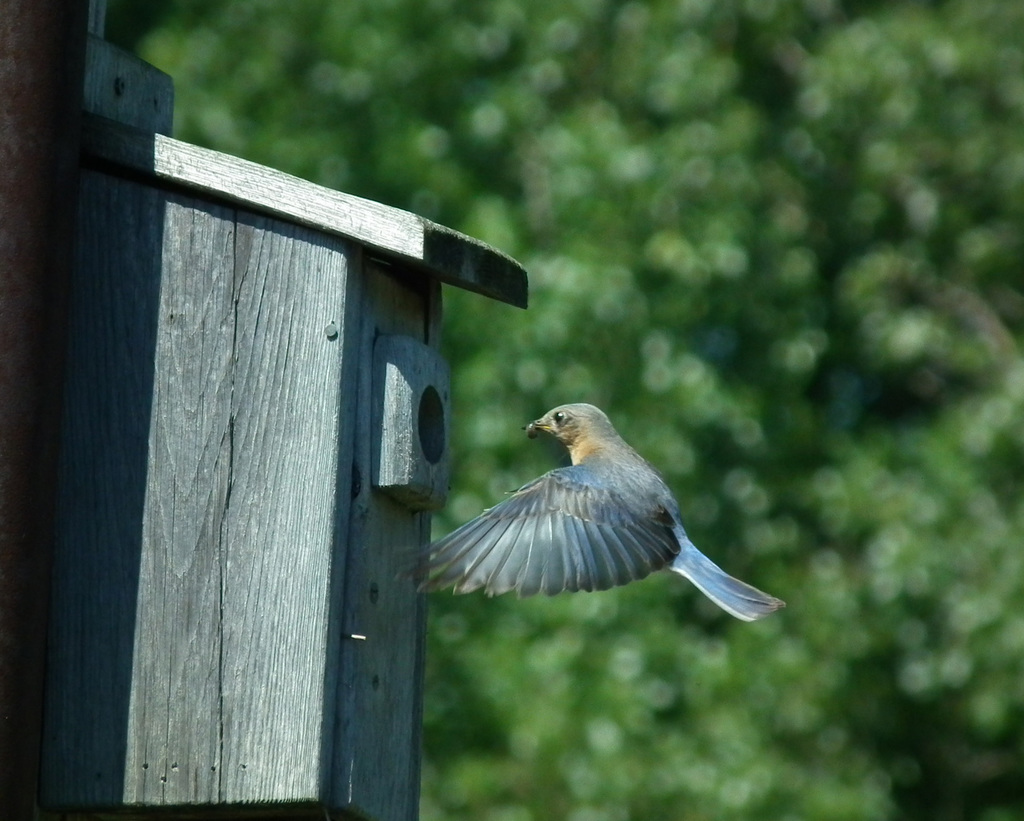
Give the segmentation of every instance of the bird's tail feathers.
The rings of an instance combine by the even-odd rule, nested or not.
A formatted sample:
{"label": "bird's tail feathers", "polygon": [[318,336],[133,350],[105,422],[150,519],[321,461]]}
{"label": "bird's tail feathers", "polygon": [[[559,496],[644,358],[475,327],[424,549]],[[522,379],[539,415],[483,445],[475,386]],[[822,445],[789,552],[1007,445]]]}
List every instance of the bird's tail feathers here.
{"label": "bird's tail feathers", "polygon": [[680,540],[683,547],[669,568],[688,579],[721,608],[735,617],[745,621],[757,620],[785,606],[785,602],[729,575],[710,559],[698,550],[684,535]]}

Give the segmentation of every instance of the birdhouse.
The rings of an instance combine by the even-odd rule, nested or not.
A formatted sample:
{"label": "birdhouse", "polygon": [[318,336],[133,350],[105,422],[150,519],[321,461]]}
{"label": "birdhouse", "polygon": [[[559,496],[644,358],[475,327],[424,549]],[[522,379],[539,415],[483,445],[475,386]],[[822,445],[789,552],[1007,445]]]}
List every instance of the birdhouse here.
{"label": "birdhouse", "polygon": [[527,279],[519,264],[477,241],[405,212],[169,138],[172,90],[169,78],[93,36],[89,43],[76,261],[71,297],[40,794],[43,810],[77,816],[228,818],[258,817],[412,819],[417,814],[425,599],[401,572],[429,535],[429,512],[443,506],[448,486],[449,373],[438,351],[442,282],[525,307]]}

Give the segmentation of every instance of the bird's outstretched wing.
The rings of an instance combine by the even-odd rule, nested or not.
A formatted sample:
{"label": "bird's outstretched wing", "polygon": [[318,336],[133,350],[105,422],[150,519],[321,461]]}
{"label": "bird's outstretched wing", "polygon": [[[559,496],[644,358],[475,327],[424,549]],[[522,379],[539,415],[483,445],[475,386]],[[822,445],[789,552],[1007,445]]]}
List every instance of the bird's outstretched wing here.
{"label": "bird's outstretched wing", "polygon": [[669,512],[653,504],[643,512],[624,502],[610,485],[596,481],[584,466],[556,469],[523,486],[504,501],[431,545],[415,574],[422,589],[433,590],[454,585],[455,592],[464,593],[483,587],[489,596],[516,590],[520,597],[543,593],[551,595],[564,591],[601,590],[639,579],[669,564],[680,550]]}

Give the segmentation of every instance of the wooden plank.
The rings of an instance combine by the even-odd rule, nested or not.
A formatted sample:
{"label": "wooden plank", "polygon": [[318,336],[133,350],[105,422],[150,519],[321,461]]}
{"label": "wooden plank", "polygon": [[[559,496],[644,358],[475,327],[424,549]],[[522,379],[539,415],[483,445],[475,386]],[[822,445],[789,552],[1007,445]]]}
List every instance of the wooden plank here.
{"label": "wooden plank", "polygon": [[[88,35],[85,79],[83,91],[83,110],[150,132],[170,134],[173,123],[173,83],[171,77],[132,54],[124,51],[94,34]],[[91,5],[90,14],[95,11]]]}
{"label": "wooden plank", "polygon": [[155,806],[215,802],[220,780],[221,528],[227,497],[231,455],[229,446],[234,330],[233,258],[234,254],[234,213],[177,196],[168,196],[164,221],[163,259],[146,492],[125,780],[124,801]]}
{"label": "wooden plank", "polygon": [[55,544],[40,801],[45,807],[117,804],[122,800],[130,691],[133,669],[135,622],[153,394],[153,362],[159,294],[164,195],[149,188],[84,170],[81,179],[77,257],[72,283]]}
{"label": "wooden plank", "polygon": [[426,600],[409,579],[400,577],[412,548],[429,538],[429,514],[409,510],[383,492],[372,489],[368,477],[374,447],[379,447],[379,430],[375,430],[372,395],[382,389],[372,369],[374,340],[381,334],[406,334],[435,346],[438,321],[439,287],[435,282],[415,291],[377,266],[369,266],[361,308],[364,319],[356,356],[361,364],[354,455],[355,470],[362,479],[351,513],[345,594],[344,635],[365,636],[365,640],[350,639],[342,643],[342,674],[340,699],[341,733],[334,760],[332,806],[383,821],[404,821],[416,817],[418,808],[422,682]]}
{"label": "wooden plank", "polygon": [[83,149],[87,155],[223,200],[350,239],[397,258],[424,275],[525,309],[528,297],[526,272],[515,260],[485,244],[410,213],[349,194],[334,191],[248,161],[181,142],[162,135],[141,132],[93,115],[83,118]]}
{"label": "wooden plank", "polygon": [[410,510],[436,510],[442,508],[447,498],[449,478],[447,451],[450,397],[448,364],[436,350],[405,334],[385,334],[377,337],[374,348],[374,371],[377,384],[373,395],[375,439],[380,444],[374,447],[372,466],[373,484]]}
{"label": "wooden plank", "polygon": [[333,710],[338,638],[328,628],[332,574],[335,570],[335,518],[347,519],[352,439],[339,440],[340,418],[352,415],[351,397],[342,396],[343,369],[355,306],[345,300],[352,246],[337,239],[259,217],[240,216],[237,232],[236,295],[239,316],[236,338],[236,373],[233,397],[233,459],[230,498],[226,520],[223,606],[223,764],[221,802],[314,801],[322,793],[322,761],[331,754],[324,747],[333,722],[325,719],[325,709]]}
{"label": "wooden plank", "polygon": [[104,33],[106,12],[106,0],[89,0],[89,33],[102,37]]}
{"label": "wooden plank", "polygon": [[528,281],[525,270],[515,260],[480,241],[437,224],[424,220],[425,230],[423,245],[422,264],[441,281],[522,308],[528,307]]}

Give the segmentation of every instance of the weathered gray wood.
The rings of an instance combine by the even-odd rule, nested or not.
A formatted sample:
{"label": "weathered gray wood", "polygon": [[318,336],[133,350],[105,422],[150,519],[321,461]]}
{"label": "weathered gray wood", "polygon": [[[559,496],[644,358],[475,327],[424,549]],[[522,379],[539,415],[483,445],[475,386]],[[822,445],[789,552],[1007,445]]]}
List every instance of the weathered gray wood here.
{"label": "weathered gray wood", "polygon": [[122,799],[133,667],[135,623],[153,395],[153,369],[160,276],[164,194],[139,185],[87,171],[82,174],[75,273],[72,287],[52,593],[55,608],[50,624],[44,740],[40,789],[42,803],[51,807],[118,804]]}
{"label": "weathered gray wood", "polygon": [[[409,214],[332,192],[257,166],[91,117],[96,156],[174,183],[169,192],[92,171],[85,174],[65,424],[42,793],[43,806],[93,812],[127,805],[156,808],[287,806],[318,812],[323,807],[383,821],[415,819],[418,800],[421,694],[426,600],[404,576],[413,549],[429,537],[428,509],[442,502],[446,490],[447,372],[437,353],[441,279],[525,304],[525,277],[519,267],[493,250]],[[438,392],[428,420],[441,434],[420,436],[419,399]],[[323,229],[319,232],[265,217],[272,211]],[[263,215],[236,212],[224,202],[252,203]],[[208,192],[219,205],[204,204],[186,192]]]}
{"label": "weathered gray wood", "polygon": [[354,305],[347,304],[348,263],[354,249],[337,239],[273,221],[244,217],[238,225],[237,296],[238,303],[237,368],[233,402],[233,458],[231,493],[225,530],[223,673],[224,774],[221,798],[224,802],[316,799],[321,795],[323,745],[329,745],[333,721],[324,719],[324,709],[332,706],[335,693],[325,693],[325,681],[336,676],[337,638],[327,631],[335,546],[335,516],[347,518],[352,440],[339,441],[340,417],[353,413],[351,397],[343,396],[343,355],[349,358]]}
{"label": "weathered gray wood", "polygon": [[217,801],[220,781],[220,727],[221,585],[220,535],[228,494],[235,307],[233,289],[234,213],[171,195],[164,216],[163,262],[155,356],[155,371],[142,540],[124,798],[129,803],[181,805]]}
{"label": "weathered gray wood", "polygon": [[444,506],[449,482],[446,453],[449,430],[449,368],[439,353],[416,339],[398,333],[378,337],[374,347],[374,374],[379,386],[374,395],[374,430],[379,432],[380,445],[373,450],[373,483],[399,503],[413,510],[436,510]]}
{"label": "weathered gray wood", "polygon": [[88,35],[83,103],[83,110],[149,132],[170,134],[173,123],[173,82],[169,76],[134,55],[120,49],[95,34]]}
{"label": "weathered gray wood", "polygon": [[102,37],[104,33],[106,13],[106,0],[89,0],[89,33]]}
{"label": "weathered gray wood", "polygon": [[419,510],[435,510],[443,507],[447,497],[449,476],[447,455],[449,391],[449,368],[438,352],[408,335],[381,335],[375,342],[373,368],[380,387],[374,393],[374,415],[373,484],[410,509]]}
{"label": "weathered gray wood", "polygon": [[367,266],[361,311],[364,322],[355,356],[361,362],[354,457],[355,471],[362,479],[351,513],[348,540],[352,547],[347,556],[343,635],[365,636],[365,640],[351,639],[342,641],[340,732],[334,760],[332,805],[382,821],[402,821],[416,817],[418,801],[423,656],[426,599],[401,572],[407,569],[411,550],[429,537],[429,514],[413,512],[381,491],[372,489],[368,477],[375,440],[372,402],[365,400],[385,388],[372,368],[374,339],[381,334],[404,334],[435,347],[439,343],[439,288],[436,283],[420,283],[416,289],[373,264]]}
{"label": "weathered gray wood", "polygon": [[351,489],[358,360],[345,352],[360,348],[358,248],[312,231],[216,207],[95,172],[85,173],[63,446],[46,732],[41,800],[47,808],[166,807],[291,802],[312,807],[327,802],[338,707],[342,601]]}
{"label": "weathered gray wood", "polygon": [[380,252],[396,257],[428,276],[524,308],[527,303],[527,278],[521,266],[509,257],[480,242],[415,215],[359,197],[331,190],[257,164],[158,135],[136,131],[98,117],[84,118],[83,149],[89,155],[264,213],[293,221],[357,241]]}

